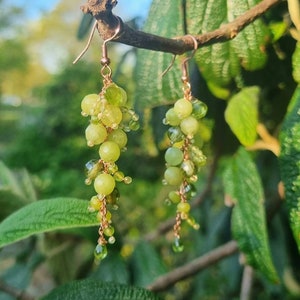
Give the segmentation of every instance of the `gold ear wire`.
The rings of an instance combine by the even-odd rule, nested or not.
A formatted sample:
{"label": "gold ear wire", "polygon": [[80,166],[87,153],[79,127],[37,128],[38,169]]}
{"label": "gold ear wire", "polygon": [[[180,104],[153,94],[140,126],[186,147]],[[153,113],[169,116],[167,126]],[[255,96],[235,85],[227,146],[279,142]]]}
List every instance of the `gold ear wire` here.
{"label": "gold ear wire", "polygon": [[189,81],[188,68],[188,61],[192,59],[194,57],[195,53],[198,48],[198,43],[196,39],[193,35],[188,35],[193,41],[194,45],[194,49],[191,55],[183,60],[182,65],[182,81],[185,83]]}
{"label": "gold ear wire", "polygon": [[87,51],[89,48],[95,32],[95,30],[97,26],[97,21],[96,21],[93,26],[91,32],[89,36],[89,38],[85,47],[75,60],[74,59],[73,64],[76,64],[82,57]]}
{"label": "gold ear wire", "polygon": [[119,34],[121,27],[121,21],[119,17],[117,17],[118,22],[118,26],[117,27],[114,34],[110,37],[107,39],[103,41],[102,48],[102,57],[101,61],[100,61],[103,66],[109,65],[110,63],[110,59],[108,58],[107,51],[107,43],[112,40]]}
{"label": "gold ear wire", "polygon": [[[107,56],[107,48],[106,44],[117,36],[120,31],[121,27],[121,21],[119,17],[117,17],[118,23],[118,25],[116,29],[114,34],[109,38],[105,40],[104,41],[102,47],[102,55],[101,64],[104,65],[108,65],[109,63],[110,62],[108,57]],[[97,21],[96,21],[93,26],[91,32],[89,36],[89,38],[85,47],[75,60],[74,59],[73,64],[76,64],[82,57],[87,51],[89,48],[95,32],[95,30],[97,26]],[[103,64],[102,62],[103,59]]]}

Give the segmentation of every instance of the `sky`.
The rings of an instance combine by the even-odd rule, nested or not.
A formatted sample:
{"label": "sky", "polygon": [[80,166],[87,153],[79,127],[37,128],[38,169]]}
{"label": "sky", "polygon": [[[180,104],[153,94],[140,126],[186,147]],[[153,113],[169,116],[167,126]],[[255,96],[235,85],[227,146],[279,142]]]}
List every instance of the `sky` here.
{"label": "sky", "polygon": [[[147,12],[151,2],[151,0],[119,0],[115,12],[116,14],[120,15],[120,17],[125,19],[125,20],[138,15],[144,17],[147,15]],[[59,0],[10,0],[9,3],[13,5],[20,6],[25,6],[28,19],[36,19],[40,17],[44,13],[50,10],[54,9]],[[83,0],[70,0],[73,1],[75,6],[77,1],[79,6],[87,2]]]}
{"label": "sky", "polygon": [[[62,0],[4,0],[3,3],[9,3],[9,5],[15,5],[13,6],[23,7],[25,12],[25,18],[23,17],[20,23],[26,23],[29,21],[33,21],[37,20],[42,17],[49,12],[55,9],[56,5]],[[137,16],[142,17],[142,20],[146,18],[151,2],[151,0],[118,0],[118,3],[113,12],[120,17],[125,21],[129,20]],[[64,56],[63,49],[59,49],[59,47],[55,47],[56,51],[52,52],[46,44],[44,48],[40,47],[43,51],[44,55],[43,55],[42,61],[47,70],[51,73],[55,73],[60,65],[60,61],[56,58]],[[76,7],[78,5],[78,11],[80,11],[79,7],[87,2],[87,0],[64,0],[67,1],[72,1]]]}

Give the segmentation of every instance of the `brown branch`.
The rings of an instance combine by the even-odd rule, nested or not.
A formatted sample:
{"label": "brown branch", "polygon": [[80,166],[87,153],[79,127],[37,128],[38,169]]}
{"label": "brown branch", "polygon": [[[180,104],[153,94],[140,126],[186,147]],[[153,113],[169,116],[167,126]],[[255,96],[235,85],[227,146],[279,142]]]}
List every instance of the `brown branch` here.
{"label": "brown branch", "polygon": [[4,282],[5,281],[0,280],[0,290],[9,295],[14,297],[15,299],[22,300],[33,300],[34,298],[22,291],[18,290],[15,288],[11,286],[10,286]]}
{"label": "brown branch", "polygon": [[183,266],[177,268],[166,274],[159,277],[150,285],[146,288],[154,292],[157,292],[165,290],[173,285],[177,282],[187,278],[196,274],[208,267],[214,264],[227,257],[232,255],[238,251],[237,241],[231,241],[217,248],[216,248],[204,255],[188,263]]}
{"label": "brown branch", "polygon": [[[176,54],[181,54],[194,49],[194,42],[188,35],[172,39],[159,36],[132,29],[121,21],[121,30],[119,35],[113,40],[115,41],[138,48],[142,48],[150,50],[165,52]],[[228,41],[236,37],[238,33],[274,6],[283,1],[281,0],[264,0],[231,22],[211,32],[195,35],[195,37],[198,43],[198,48],[217,43]],[[112,10],[118,1],[112,0],[88,0],[87,4],[81,7],[84,13],[90,13],[96,18],[98,25],[98,30],[100,35],[104,40],[114,35],[115,29],[118,25],[118,18],[112,14]]]}
{"label": "brown branch", "polygon": [[242,283],[240,296],[240,300],[249,300],[251,299],[251,295],[252,287],[253,283],[254,271],[252,267],[246,265],[244,268]]}

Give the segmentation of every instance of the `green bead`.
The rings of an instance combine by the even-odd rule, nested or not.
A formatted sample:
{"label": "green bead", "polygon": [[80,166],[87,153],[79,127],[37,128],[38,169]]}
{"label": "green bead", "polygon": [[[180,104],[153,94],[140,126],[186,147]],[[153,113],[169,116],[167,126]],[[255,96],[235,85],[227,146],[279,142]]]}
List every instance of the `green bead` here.
{"label": "green bead", "polygon": [[179,202],[181,203],[178,203],[177,207],[177,211],[181,213],[185,213],[185,214],[189,213],[189,212],[191,208],[189,203],[183,202]]}
{"label": "green bead", "polygon": [[208,109],[206,104],[205,103],[197,99],[192,102],[193,112],[192,110],[192,115],[198,120],[202,119],[206,114]]}
{"label": "green bead", "polygon": [[172,203],[177,204],[180,202],[181,198],[178,192],[174,191],[170,191],[172,192],[169,192],[168,197],[172,202]]}
{"label": "green bead", "polygon": [[114,231],[114,227],[110,226],[108,227],[104,230],[104,234],[109,237],[112,236],[113,236],[115,229]]}
{"label": "green bead", "polygon": [[174,252],[179,253],[183,251],[184,249],[184,247],[181,243],[179,238],[175,238],[174,242],[172,247]]}
{"label": "green bead", "polygon": [[102,245],[98,244],[95,249],[94,251],[94,255],[97,260],[103,260],[107,255],[107,249],[106,245]]}
{"label": "green bead", "polygon": [[124,89],[121,88],[114,83],[111,83],[106,89],[104,93],[104,96],[105,98],[108,102],[109,103],[113,105],[122,106],[126,104],[127,100],[127,95]]}

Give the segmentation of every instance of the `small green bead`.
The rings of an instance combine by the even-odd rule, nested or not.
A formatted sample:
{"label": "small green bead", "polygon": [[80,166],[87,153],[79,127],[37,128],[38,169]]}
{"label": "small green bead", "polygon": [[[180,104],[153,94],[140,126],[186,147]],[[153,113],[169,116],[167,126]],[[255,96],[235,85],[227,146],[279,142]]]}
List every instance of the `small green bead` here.
{"label": "small green bead", "polygon": [[178,203],[177,207],[177,211],[181,213],[185,213],[185,214],[189,213],[189,212],[191,208],[189,203],[183,202],[179,202],[181,203]]}
{"label": "small green bead", "polygon": [[124,179],[124,183],[127,184],[133,183],[132,182],[132,178],[130,176],[126,176]]}
{"label": "small green bead", "polygon": [[109,237],[112,236],[113,236],[114,232],[115,232],[114,227],[110,226],[108,227],[104,230],[104,234]]}
{"label": "small green bead", "polygon": [[171,203],[177,204],[179,203],[181,199],[179,193],[175,191],[171,191],[170,193],[169,191],[168,198],[173,202]]}
{"label": "small green bead", "polygon": [[94,254],[94,255],[97,260],[103,260],[107,255],[107,249],[106,245],[102,245],[98,244],[95,249]]}
{"label": "small green bead", "polygon": [[183,251],[184,250],[184,246],[181,243],[179,238],[175,238],[174,242],[172,247],[174,252],[177,253],[179,253]]}

